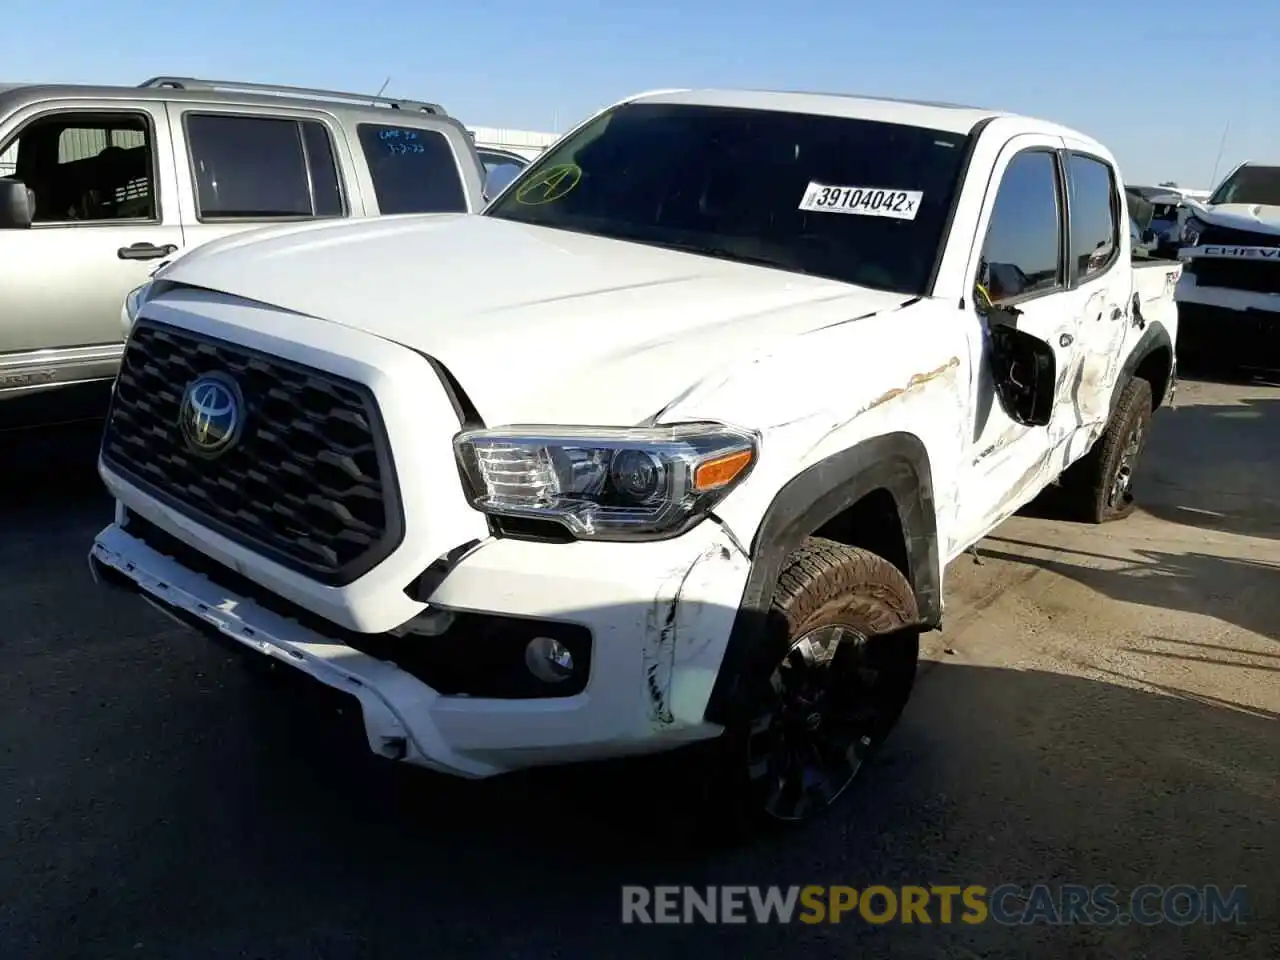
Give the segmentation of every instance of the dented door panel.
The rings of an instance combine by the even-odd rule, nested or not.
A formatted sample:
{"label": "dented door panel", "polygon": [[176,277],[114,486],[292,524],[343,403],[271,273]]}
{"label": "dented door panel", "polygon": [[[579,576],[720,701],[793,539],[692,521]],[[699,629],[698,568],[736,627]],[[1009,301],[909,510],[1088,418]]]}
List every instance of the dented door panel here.
{"label": "dented door panel", "polygon": [[971,421],[964,465],[966,500],[949,552],[952,557],[977,540],[1039,492],[1055,475],[1055,455],[1075,427],[1070,385],[1079,365],[1077,319],[1067,289],[1064,183],[1060,159],[1063,141],[1055,136],[1037,134],[1012,137],[1003,147],[993,166],[970,262],[970,291],[980,287],[996,304],[1014,309],[1017,328],[1047,343],[1053,349],[1057,378],[1053,419],[1044,427],[1022,426],[1007,415],[996,396],[995,377],[1007,373],[993,368],[985,316],[980,315],[971,292],[956,321],[969,331]]}

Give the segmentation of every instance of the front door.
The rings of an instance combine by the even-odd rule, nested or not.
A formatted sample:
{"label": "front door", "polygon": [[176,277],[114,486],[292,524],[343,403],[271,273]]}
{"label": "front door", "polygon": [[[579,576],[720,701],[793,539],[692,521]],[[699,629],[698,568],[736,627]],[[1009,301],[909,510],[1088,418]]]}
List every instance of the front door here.
{"label": "front door", "polygon": [[1069,299],[1065,261],[1064,183],[1061,161],[1062,140],[1053,137],[1020,135],[1007,144],[996,162],[980,228],[984,239],[970,266],[974,287],[982,287],[993,304],[1014,310],[1017,328],[1049,344],[1054,351],[1057,379],[1052,417],[1048,426],[1027,426],[1014,421],[1000,405],[993,378],[1004,371],[993,371],[986,318],[972,305],[969,321],[979,329],[970,339],[972,354],[971,406],[975,414],[966,462],[965,505],[957,530],[962,531],[952,547],[978,539],[1035,495],[1053,477],[1053,456],[1073,430],[1072,397],[1066,388],[1079,357],[1076,314]]}
{"label": "front door", "polygon": [[64,384],[111,378],[117,368],[124,337],[120,310],[129,291],[145,282],[159,263],[182,247],[173,158],[163,104],[122,100],[109,105],[91,101],[32,106],[6,119],[0,130],[0,172],[23,181],[35,197],[34,224],[28,229],[0,229],[0,398],[39,391]]}

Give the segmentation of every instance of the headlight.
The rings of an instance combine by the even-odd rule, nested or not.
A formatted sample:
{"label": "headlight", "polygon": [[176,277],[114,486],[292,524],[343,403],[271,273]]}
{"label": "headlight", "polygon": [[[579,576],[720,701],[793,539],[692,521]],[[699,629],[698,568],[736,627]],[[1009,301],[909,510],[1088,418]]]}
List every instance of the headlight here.
{"label": "headlight", "polygon": [[127,339],[140,309],[150,296],[153,288],[154,281],[150,281],[134,289],[126,296],[122,310],[121,321]]}
{"label": "headlight", "polygon": [[659,428],[514,427],[462,432],[455,440],[455,448],[473,506],[491,516],[551,521],[563,525],[575,538],[602,540],[657,539],[678,535],[700,521],[711,508],[748,474],[757,456],[756,434],[716,424],[686,424]]}
{"label": "headlight", "polygon": [[1200,237],[1205,225],[1193,216],[1189,216],[1183,224],[1181,238],[1182,242],[1191,246],[1198,246]]}

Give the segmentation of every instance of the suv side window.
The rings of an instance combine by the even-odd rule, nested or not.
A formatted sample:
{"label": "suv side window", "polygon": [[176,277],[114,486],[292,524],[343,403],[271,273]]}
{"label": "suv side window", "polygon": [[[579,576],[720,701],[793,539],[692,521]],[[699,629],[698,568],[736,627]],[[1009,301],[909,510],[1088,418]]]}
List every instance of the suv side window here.
{"label": "suv side window", "polygon": [[1084,281],[1105,271],[1113,262],[1119,251],[1118,211],[1119,204],[1114,175],[1109,165],[1093,157],[1071,153],[1068,159],[1068,170],[1071,194],[1070,212],[1071,254],[1078,281]]}
{"label": "suv side window", "polygon": [[466,212],[466,198],[454,150],[444,135],[436,131],[366,123],[358,125],[358,138],[370,169],[380,214]]}
{"label": "suv side window", "polygon": [[27,125],[0,153],[0,175],[20,178],[35,197],[34,223],[131,222],[158,220],[153,141],[149,119],[141,114],[63,113],[42,116]]}
{"label": "suv side window", "polygon": [[1061,252],[1061,205],[1055,153],[1043,150],[1029,150],[1015,156],[1005,169],[996,197],[981,257],[978,283],[986,287],[992,302],[1001,303],[1062,287]]}
{"label": "suv side window", "polygon": [[200,221],[322,218],[346,215],[330,133],[320,121],[224,114],[188,113],[184,116],[192,173],[196,188],[197,215]]}

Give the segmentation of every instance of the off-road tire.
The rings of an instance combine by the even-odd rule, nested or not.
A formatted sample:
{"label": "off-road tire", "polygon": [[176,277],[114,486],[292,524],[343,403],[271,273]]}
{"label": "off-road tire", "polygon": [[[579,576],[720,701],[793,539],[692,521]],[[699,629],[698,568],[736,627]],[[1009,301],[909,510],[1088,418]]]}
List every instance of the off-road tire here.
{"label": "off-road tire", "polygon": [[[812,820],[834,804],[889,734],[906,703],[914,683],[919,650],[919,620],[915,591],[894,564],[870,551],[812,537],[790,556],[776,586],[762,644],[748,659],[742,678],[745,694],[725,732],[712,743],[714,758],[703,770],[706,786],[705,798],[721,832],[737,839],[773,822]],[[834,698],[867,705],[851,711],[846,703],[833,710],[829,736],[839,742],[846,728],[863,732],[850,737],[851,751],[836,763],[851,766],[847,781],[835,784],[835,795],[823,795],[796,816],[779,816],[776,785],[787,778],[779,775],[778,742],[785,741],[783,695],[776,686],[777,674],[792,670],[799,645],[809,646],[820,636],[830,637],[833,654],[826,667]]]}
{"label": "off-road tire", "polygon": [[[1149,431],[1152,414],[1152,390],[1148,380],[1134,377],[1124,386],[1120,398],[1104,432],[1089,452],[1064,473],[1062,483],[1067,505],[1074,516],[1084,522],[1098,524],[1126,518],[1135,508],[1132,483],[1133,472],[1139,463]],[[1127,480],[1121,475],[1127,470]]]}

